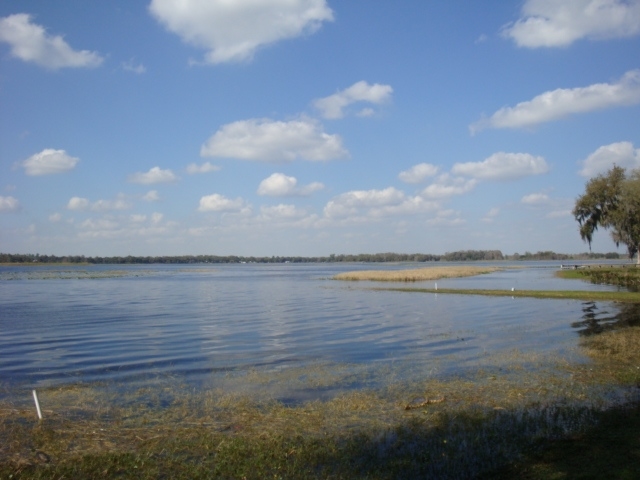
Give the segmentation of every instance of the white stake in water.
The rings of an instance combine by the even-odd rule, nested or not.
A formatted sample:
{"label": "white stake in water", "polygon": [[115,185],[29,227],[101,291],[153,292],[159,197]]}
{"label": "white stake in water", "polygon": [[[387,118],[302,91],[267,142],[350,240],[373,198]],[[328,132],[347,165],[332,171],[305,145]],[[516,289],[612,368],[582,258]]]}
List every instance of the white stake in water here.
{"label": "white stake in water", "polygon": [[435,284],[435,290],[437,291],[438,290],[437,281]]}
{"label": "white stake in water", "polygon": [[37,411],[38,417],[41,421],[43,418],[39,402],[36,390],[34,389],[32,393],[33,393],[33,396]]}

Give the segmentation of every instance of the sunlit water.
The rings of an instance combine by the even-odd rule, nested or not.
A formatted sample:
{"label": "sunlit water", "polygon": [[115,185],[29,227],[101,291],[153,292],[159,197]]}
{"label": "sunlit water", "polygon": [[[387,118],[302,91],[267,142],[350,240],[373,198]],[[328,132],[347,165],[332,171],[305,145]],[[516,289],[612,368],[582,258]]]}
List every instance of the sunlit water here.
{"label": "sunlit water", "polygon": [[[163,378],[177,379],[195,387],[214,384],[217,378],[239,376],[250,371],[278,372],[318,364],[339,365],[370,372],[369,379],[379,370],[436,375],[458,374],[514,349],[539,355],[566,355],[576,346],[579,333],[602,321],[613,321],[619,307],[612,303],[588,304],[578,301],[432,294],[371,290],[369,282],[337,282],[329,279],[338,272],[359,269],[397,269],[425,265],[310,264],[244,265],[146,266],[0,267],[0,380],[5,390],[102,381],[140,385]],[[592,285],[583,281],[555,279],[558,264],[534,264],[471,278],[439,280],[437,285],[450,288],[581,289],[613,290],[617,287]],[[435,282],[417,282],[409,286],[433,287]]]}

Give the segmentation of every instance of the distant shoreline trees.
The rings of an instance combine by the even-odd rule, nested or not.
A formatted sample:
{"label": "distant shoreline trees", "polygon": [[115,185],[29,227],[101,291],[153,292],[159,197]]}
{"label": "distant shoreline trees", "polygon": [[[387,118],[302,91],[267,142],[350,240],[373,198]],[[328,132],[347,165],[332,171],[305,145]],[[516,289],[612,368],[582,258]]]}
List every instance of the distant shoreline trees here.
{"label": "distant shoreline trees", "polygon": [[527,252],[523,254],[504,255],[498,250],[468,250],[464,251],[448,252],[443,255],[423,254],[378,253],[374,254],[332,254],[328,256],[315,257],[283,256],[260,257],[201,255],[163,256],[117,256],[111,257],[63,256],[32,254],[16,254],[0,253],[0,263],[9,264],[52,264],[59,263],[82,264],[229,264],[254,263],[334,263],[347,262],[356,263],[420,262],[459,261],[485,261],[518,260],[522,261],[543,260],[558,260],[617,259],[621,256],[615,252],[604,254],[600,253],[562,254],[549,251],[533,253]]}

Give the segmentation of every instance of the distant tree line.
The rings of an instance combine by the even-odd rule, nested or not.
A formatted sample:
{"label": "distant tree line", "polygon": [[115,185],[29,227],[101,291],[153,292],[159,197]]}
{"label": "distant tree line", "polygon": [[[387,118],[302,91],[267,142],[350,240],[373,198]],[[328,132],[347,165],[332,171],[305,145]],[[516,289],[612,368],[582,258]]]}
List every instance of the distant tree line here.
{"label": "distant tree line", "polygon": [[540,251],[536,253],[526,252],[523,254],[515,253],[510,256],[505,256],[506,260],[524,261],[535,260],[586,260],[609,259],[617,259],[624,258],[624,255],[621,255],[616,252],[600,253],[587,252],[576,254],[564,254],[551,251]]}
{"label": "distant tree line", "polygon": [[599,253],[561,254],[549,251],[533,253],[528,252],[506,256],[499,250],[468,250],[464,251],[448,252],[443,255],[386,253],[346,255],[342,254],[317,257],[283,256],[260,257],[201,255],[163,256],[119,256],[109,257],[63,256],[32,254],[16,254],[0,253],[0,263],[60,263],[83,264],[192,264],[211,263],[215,264],[254,263],[315,263],[360,262],[374,263],[391,262],[425,262],[448,261],[488,261],[511,260],[552,260],[617,259],[621,256],[615,252],[603,254]]}

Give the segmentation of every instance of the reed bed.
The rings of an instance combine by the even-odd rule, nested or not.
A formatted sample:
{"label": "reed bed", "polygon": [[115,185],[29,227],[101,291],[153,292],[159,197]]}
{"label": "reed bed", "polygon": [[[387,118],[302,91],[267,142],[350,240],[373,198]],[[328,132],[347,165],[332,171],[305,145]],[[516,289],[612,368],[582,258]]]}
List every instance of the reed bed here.
{"label": "reed bed", "polygon": [[377,281],[400,282],[414,282],[434,280],[445,278],[453,278],[473,276],[483,274],[492,273],[501,269],[497,267],[463,266],[446,266],[444,267],[430,267],[417,269],[395,270],[381,270],[359,271],[345,272],[336,275],[332,278],[336,280],[357,281]]}

